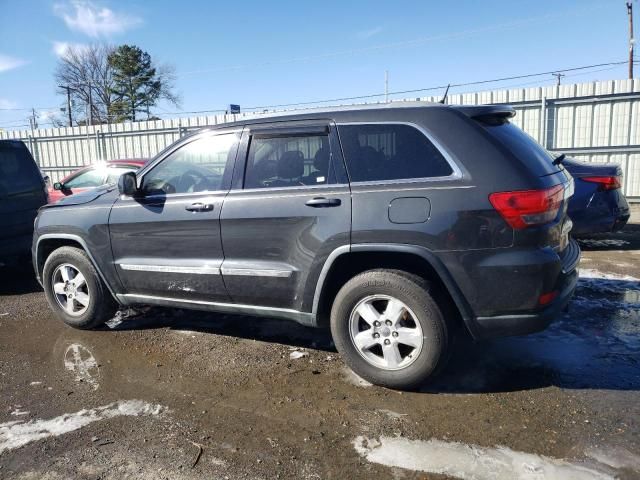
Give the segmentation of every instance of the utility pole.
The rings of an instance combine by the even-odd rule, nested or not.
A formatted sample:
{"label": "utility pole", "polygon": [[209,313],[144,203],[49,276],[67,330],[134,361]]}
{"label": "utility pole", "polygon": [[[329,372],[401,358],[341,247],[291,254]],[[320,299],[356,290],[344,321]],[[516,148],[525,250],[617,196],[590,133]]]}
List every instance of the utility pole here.
{"label": "utility pole", "polygon": [[565,74],[559,73],[553,73],[552,75],[556,77],[557,81],[556,85],[559,86],[560,86],[561,82],[561,78],[565,76]]}
{"label": "utility pole", "polygon": [[38,128],[36,110],[35,112],[35,108],[32,108],[32,114],[29,118],[29,121],[31,130],[34,130]]}
{"label": "utility pole", "polygon": [[89,89],[88,96],[89,102],[88,107],[89,105],[89,112],[88,117],[89,125],[93,125],[93,115],[92,94],[92,87],[90,83],[88,85]]}
{"label": "utility pole", "polygon": [[389,97],[388,78],[388,70],[385,70],[385,103],[388,103],[389,101]]}
{"label": "utility pole", "polygon": [[70,95],[71,88],[68,86],[59,85],[59,88],[66,90],[67,98],[67,107],[68,119],[69,127],[72,127],[72,122],[71,101],[71,93]]}
{"label": "utility pole", "polygon": [[627,2],[626,4],[629,22],[629,63],[628,67],[629,73],[629,79],[633,79],[633,72],[634,50],[634,45],[633,20],[633,6],[632,2]]}

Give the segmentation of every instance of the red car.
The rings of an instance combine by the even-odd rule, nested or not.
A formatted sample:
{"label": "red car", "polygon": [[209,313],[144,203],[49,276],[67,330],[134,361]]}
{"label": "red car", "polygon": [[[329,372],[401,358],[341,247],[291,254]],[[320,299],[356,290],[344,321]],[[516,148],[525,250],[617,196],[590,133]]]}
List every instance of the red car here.
{"label": "red car", "polygon": [[67,196],[85,191],[109,183],[116,183],[121,174],[128,172],[135,171],[142,167],[148,161],[145,159],[128,159],[124,160],[114,160],[84,167],[72,173],[60,181],[55,183],[48,188],[48,193],[49,203],[54,203]]}

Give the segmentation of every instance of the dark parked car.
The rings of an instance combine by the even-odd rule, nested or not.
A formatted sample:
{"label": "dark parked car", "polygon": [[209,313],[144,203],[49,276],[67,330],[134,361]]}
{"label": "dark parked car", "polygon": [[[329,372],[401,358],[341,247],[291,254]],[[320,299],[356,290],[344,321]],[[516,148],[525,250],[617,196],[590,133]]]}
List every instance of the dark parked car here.
{"label": "dark parked car", "polygon": [[146,160],[140,159],[126,159],[122,160],[114,160],[95,164],[79,169],[48,188],[49,203],[54,203],[67,196],[78,193],[110,183],[116,183],[119,177],[124,173],[131,171],[136,171],[146,163]]}
{"label": "dark parked car", "polygon": [[596,233],[614,232],[624,228],[630,216],[630,210],[626,199],[621,189],[622,183],[622,170],[617,164],[590,163],[580,162],[574,159],[567,158],[562,161],[563,165],[575,180],[575,193],[569,202],[568,213],[573,222],[572,235],[581,236]]}
{"label": "dark parked car", "polygon": [[0,263],[14,263],[30,255],[34,221],[38,208],[47,202],[45,182],[32,156],[23,142],[12,140],[0,140],[0,226]]}
{"label": "dark parked car", "polygon": [[543,329],[567,304],[576,286],[579,246],[567,236],[572,225],[565,211],[574,186],[561,167],[553,165],[547,152],[508,121],[515,112],[506,106],[456,107],[437,104],[405,103],[273,116],[210,128],[177,141],[136,173],[123,174],[116,189],[110,186],[72,196],[43,208],[37,220],[33,246],[35,270],[53,310],[64,322],[78,328],[99,327],[120,306],[146,304],[287,318],[309,326],[329,326],[337,348],[353,371],[371,382],[397,388],[415,388],[443,364],[455,333],[462,328],[478,339],[529,333]]}

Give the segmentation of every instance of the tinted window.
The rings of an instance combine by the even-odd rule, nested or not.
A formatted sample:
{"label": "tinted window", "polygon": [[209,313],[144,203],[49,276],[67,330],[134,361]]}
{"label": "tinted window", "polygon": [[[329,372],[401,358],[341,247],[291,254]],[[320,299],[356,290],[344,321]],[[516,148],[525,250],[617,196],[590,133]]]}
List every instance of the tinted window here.
{"label": "tinted window", "polygon": [[489,118],[481,123],[489,134],[495,139],[503,145],[514,155],[532,169],[533,173],[540,176],[558,172],[561,168],[553,165],[553,157],[534,139],[518,127],[508,121],[502,120],[493,121]]}
{"label": "tinted window", "polygon": [[64,186],[67,188],[87,188],[99,186],[103,184],[106,174],[106,168],[98,166],[82,173],[65,182]]}
{"label": "tinted window", "polygon": [[41,188],[42,182],[42,178],[35,164],[27,150],[23,147],[6,145],[0,145],[0,193],[15,193],[27,191],[36,188]]}
{"label": "tinted window", "polygon": [[452,168],[437,148],[417,129],[408,125],[386,124],[373,124],[369,125],[343,125],[338,127],[340,137],[350,177],[352,182],[391,180],[448,176],[453,173]]}
{"label": "tinted window", "polygon": [[201,137],[182,146],[171,154],[145,176],[144,181],[144,190],[148,193],[184,193],[214,191],[221,189],[223,175],[227,164],[235,158],[238,142],[238,134],[221,134],[211,136]]}
{"label": "tinted window", "polygon": [[321,185],[329,183],[330,154],[328,136],[324,135],[313,135],[309,136],[271,137],[263,138],[254,136],[251,140],[247,161],[245,180],[245,188],[291,187]]}

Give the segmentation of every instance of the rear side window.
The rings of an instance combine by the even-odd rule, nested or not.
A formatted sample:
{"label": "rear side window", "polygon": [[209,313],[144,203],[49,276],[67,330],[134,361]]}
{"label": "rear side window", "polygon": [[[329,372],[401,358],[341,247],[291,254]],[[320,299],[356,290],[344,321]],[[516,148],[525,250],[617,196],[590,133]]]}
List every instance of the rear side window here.
{"label": "rear side window", "polygon": [[269,137],[253,136],[251,140],[248,154],[245,178],[245,189],[261,188],[275,188],[323,185],[330,183],[330,159],[329,140],[327,135],[310,135],[308,136],[273,136]]}
{"label": "rear side window", "polygon": [[351,181],[356,182],[411,179],[450,176],[453,172],[452,168],[443,155],[421,131],[409,125],[397,124],[359,124],[357,125],[339,125],[338,130]]}
{"label": "rear side window", "polygon": [[42,179],[41,175],[29,153],[24,147],[0,144],[0,193],[12,194],[26,191],[42,187]]}
{"label": "rear side window", "polygon": [[479,122],[491,136],[505,147],[515,156],[529,167],[534,174],[541,176],[552,174],[557,172],[562,169],[557,166],[553,165],[553,157],[534,139],[515,125],[505,120],[494,119],[488,118]]}

